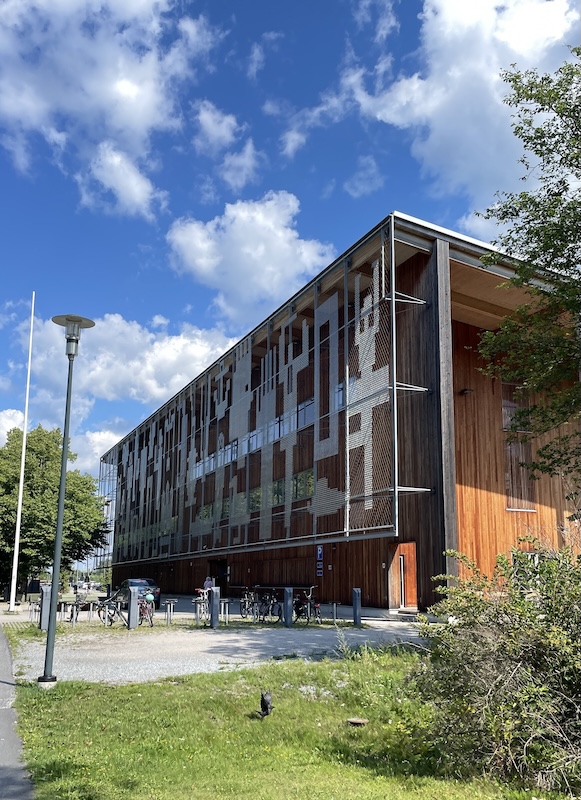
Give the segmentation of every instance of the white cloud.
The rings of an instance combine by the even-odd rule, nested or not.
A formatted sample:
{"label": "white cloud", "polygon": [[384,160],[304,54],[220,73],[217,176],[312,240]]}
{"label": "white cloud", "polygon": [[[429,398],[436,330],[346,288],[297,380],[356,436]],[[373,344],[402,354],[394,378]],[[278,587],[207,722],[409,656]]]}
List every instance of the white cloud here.
{"label": "white cloud", "polygon": [[[103,142],[99,146],[95,157],[90,164],[90,177],[78,175],[77,180],[82,186],[82,203],[89,206],[106,203],[106,192],[110,192],[115,197],[115,209],[121,213],[133,216],[142,216],[151,221],[154,217],[154,207],[165,208],[167,201],[167,193],[154,187],[152,183],[131,160],[127,154],[117,150],[111,142]],[[94,181],[98,185],[96,190]]]}
{"label": "white cloud", "polygon": [[[26,170],[30,168],[29,139],[37,133],[67,158],[68,172],[83,174],[100,142],[110,142],[113,151],[125,154],[129,162],[146,164],[152,133],[160,131],[176,131],[183,125],[176,91],[185,83],[195,78],[194,65],[209,66],[208,57],[224,35],[201,16],[196,19],[179,15],[180,9],[173,0],[125,0],[121,3],[110,0],[6,0],[0,6],[0,50],[2,54],[2,74],[0,78],[0,126],[5,129],[0,143],[11,153],[16,168]],[[118,208],[126,212],[127,207],[121,198]]]}
{"label": "white cloud", "polygon": [[215,302],[222,314],[239,325],[249,326],[256,324],[330,262],[335,254],[332,246],[318,241],[301,239],[296,229],[296,218],[299,212],[299,200],[288,192],[269,192],[259,201],[242,201],[226,205],[224,214],[208,222],[187,218],[178,219],[168,232],[167,239],[174,252],[176,269],[191,273],[194,278],[217,291]]}
{"label": "white cloud", "polygon": [[[145,417],[189,383],[235,343],[221,328],[203,329],[184,323],[176,334],[169,334],[164,316],[155,315],[149,327],[125,319],[118,314],[109,314],[97,320],[94,328],[83,331],[74,365],[70,428],[72,450],[80,455],[74,466],[98,476],[99,456],[135,426],[140,417]],[[67,372],[67,363],[63,330],[50,321],[36,318],[34,329],[29,420],[31,429],[39,424],[49,429],[63,427]],[[23,424],[23,412],[12,409],[0,410],[0,447],[5,440],[7,431]],[[27,354],[29,325],[27,321],[21,321],[14,330],[24,362]],[[15,364],[14,369],[22,370],[22,364]]]}
{"label": "white cloud", "polygon": [[74,468],[78,469],[82,472],[88,472],[97,477],[99,476],[100,457],[109,450],[128,432],[122,428],[117,431],[109,429],[87,432],[81,435],[77,435],[72,439],[71,446],[72,451],[77,454],[77,458],[74,464]]}
{"label": "white cloud", "polygon": [[242,150],[237,153],[230,153],[226,154],[219,170],[220,175],[223,179],[233,191],[238,192],[242,190],[247,184],[256,182],[258,178],[258,171],[260,167],[265,161],[265,155],[255,149],[252,139],[248,139]]}
{"label": "white cloud", "polygon": [[[421,18],[421,46],[415,55],[422,64],[419,69],[393,76],[393,57],[383,49],[370,67],[361,66],[350,45],[337,87],[322,94],[320,104],[288,115],[290,123],[281,138],[281,150],[289,159],[305,146],[312,131],[319,127],[328,128],[356,109],[367,126],[372,121],[411,131],[412,154],[418,159],[435,195],[463,194],[474,208],[485,208],[499,189],[516,189],[522,171],[518,163],[521,152],[510,126],[511,111],[502,101],[508,90],[499,73],[516,62],[520,69],[537,68],[541,71],[553,71],[567,55],[565,46],[576,32],[581,15],[576,0],[478,0],[424,0]],[[388,35],[397,27],[391,0],[359,0],[355,8],[355,20],[360,27],[375,25],[375,43],[386,46]],[[280,108],[270,104],[264,106],[265,113],[280,113]],[[360,191],[359,185],[348,181],[345,188]]]}
{"label": "white cloud", "polygon": [[260,42],[252,43],[246,71],[248,79],[255,80],[259,72],[265,67],[266,61],[266,49],[276,49],[278,40],[282,38],[282,34],[274,31],[270,31],[263,34]]}
{"label": "white cloud", "polygon": [[265,58],[264,49],[262,45],[257,43],[254,43],[251,48],[248,64],[247,72],[248,78],[255,79],[259,71],[264,68]]}
{"label": "white cloud", "polygon": [[236,139],[238,133],[241,129],[234,115],[224,113],[208,100],[202,100],[196,106],[196,123],[198,127],[198,131],[193,141],[196,152],[214,156],[219,152],[232,146]]}
{"label": "white cloud", "polygon": [[393,9],[393,0],[358,0],[354,12],[354,17],[357,24],[360,28],[370,24],[375,24],[375,30],[374,41],[377,43],[383,43],[391,32],[393,30],[398,28],[398,21]]}
{"label": "white cloud", "polygon": [[[509,89],[500,79],[500,71],[516,61],[520,69],[535,67],[550,71],[566,56],[564,44],[581,17],[573,0],[507,0],[502,4],[490,0],[468,3],[463,0],[425,0],[422,18],[422,44],[420,52],[424,68],[412,74],[402,74],[389,85],[366,86],[373,76],[353,64],[342,73],[341,87],[355,102],[363,118],[412,131],[412,152],[420,162],[426,176],[432,178],[432,190],[434,194],[463,193],[474,208],[482,208],[491,203],[495,190],[516,188],[522,170],[519,165],[520,145],[513,135],[510,125],[511,110],[502,102]],[[477,220],[471,224],[466,216],[461,222],[476,234],[483,232]]]}
{"label": "white cloud", "polygon": [[12,409],[8,409],[0,411],[0,446],[2,446],[6,443],[7,433],[14,428],[23,428],[24,420],[24,414],[20,411]]}
{"label": "white cloud", "polygon": [[[160,316],[154,319],[155,329],[151,330],[118,314],[108,314],[96,321],[95,327],[83,332],[74,369],[75,407],[83,402],[92,403],[95,399],[113,401],[129,398],[145,405],[159,404],[173,395],[200,373],[233,343],[219,328],[204,330],[191,325],[183,325],[178,334],[170,335],[164,327],[158,328]],[[35,403],[38,403],[39,391],[44,392],[43,404],[46,409],[54,401],[61,405],[66,364],[62,331],[50,321],[35,323],[35,349],[33,361],[33,374],[37,389]],[[63,362],[62,374],[54,365]],[[54,413],[50,415],[59,421],[60,415]],[[79,413],[79,417],[85,418],[86,412]]]}
{"label": "white cloud", "polygon": [[357,169],[356,173],[344,183],[344,188],[352,197],[357,198],[374,193],[384,185],[384,179],[380,172],[377,164],[373,156],[369,156],[358,157]]}
{"label": "white cloud", "polygon": [[340,121],[346,116],[353,104],[347,92],[341,90],[337,92],[329,91],[324,93],[318,106],[297,112],[291,117],[288,130],[281,137],[281,149],[283,154],[289,158],[293,158],[296,153],[307,142],[307,135],[313,128],[324,127]]}

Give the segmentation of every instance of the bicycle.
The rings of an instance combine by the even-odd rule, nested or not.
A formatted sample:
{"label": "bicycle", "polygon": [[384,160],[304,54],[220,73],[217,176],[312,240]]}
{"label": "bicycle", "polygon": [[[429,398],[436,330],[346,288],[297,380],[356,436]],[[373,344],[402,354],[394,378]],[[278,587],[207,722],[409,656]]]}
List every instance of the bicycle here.
{"label": "bicycle", "polygon": [[309,588],[308,594],[304,589],[298,597],[293,600],[294,622],[302,620],[308,625],[312,619],[322,625],[322,619],[320,605],[313,597],[313,592],[317,585],[314,585]]}
{"label": "bicycle", "polygon": [[86,603],[87,595],[85,594],[83,595],[77,594],[74,603],[71,604],[69,621],[74,625],[78,619],[79,612]]}
{"label": "bicycle", "polygon": [[249,616],[256,617],[255,609],[258,599],[256,592],[245,587],[240,600],[240,616],[244,619]]}
{"label": "bicycle", "polygon": [[139,624],[140,626],[145,620],[151,628],[153,626],[154,604],[154,596],[150,593],[146,593],[148,594],[138,597]]}
{"label": "bicycle", "polygon": [[97,611],[100,621],[105,625],[111,626],[117,618],[127,627],[127,620],[121,609],[121,603],[111,599],[107,599],[99,602],[97,606]]}
{"label": "bicycle", "polygon": [[261,598],[258,609],[258,617],[260,622],[273,624],[282,621],[282,605],[277,599],[275,592],[268,592]]}
{"label": "bicycle", "polygon": [[197,596],[192,599],[192,603],[195,607],[196,623],[202,621],[205,625],[210,619],[209,594],[209,590],[197,588],[195,591]]}

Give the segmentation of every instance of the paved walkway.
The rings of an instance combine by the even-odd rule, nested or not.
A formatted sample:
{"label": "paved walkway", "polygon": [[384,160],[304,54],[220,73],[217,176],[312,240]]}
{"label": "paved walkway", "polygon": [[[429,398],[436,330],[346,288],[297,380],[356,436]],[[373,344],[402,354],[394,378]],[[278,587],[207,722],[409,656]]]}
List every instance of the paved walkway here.
{"label": "paved walkway", "polygon": [[5,636],[0,627],[0,800],[31,800],[34,796],[33,786],[27,771],[21,762],[22,744],[20,739],[16,732],[16,713],[13,707],[15,696],[15,681],[13,675],[11,653]]}

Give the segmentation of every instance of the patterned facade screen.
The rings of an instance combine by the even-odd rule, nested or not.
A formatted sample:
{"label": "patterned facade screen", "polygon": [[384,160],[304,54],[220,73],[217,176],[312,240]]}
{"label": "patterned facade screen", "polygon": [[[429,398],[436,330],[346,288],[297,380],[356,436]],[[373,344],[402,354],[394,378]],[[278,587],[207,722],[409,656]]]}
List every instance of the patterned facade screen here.
{"label": "patterned facade screen", "polygon": [[305,290],[286,314],[272,319],[252,337],[248,337],[110,451],[103,459],[102,473],[116,469],[113,563],[252,547],[277,547],[343,535],[360,536],[393,532],[393,464],[390,303],[383,286],[380,260],[352,269],[345,265]]}

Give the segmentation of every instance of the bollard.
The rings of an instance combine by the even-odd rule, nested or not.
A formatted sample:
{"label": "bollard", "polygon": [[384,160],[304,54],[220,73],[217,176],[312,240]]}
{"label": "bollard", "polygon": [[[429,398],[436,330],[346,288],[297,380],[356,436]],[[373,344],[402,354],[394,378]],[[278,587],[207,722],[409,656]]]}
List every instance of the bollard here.
{"label": "bollard", "polygon": [[210,626],[213,628],[217,628],[219,624],[220,595],[220,589],[216,586],[209,590],[210,619]]}
{"label": "bollard", "polygon": [[40,620],[39,627],[41,631],[48,631],[50,610],[51,590],[51,585],[41,585],[41,601]]}
{"label": "bollard", "polygon": [[128,629],[133,629],[137,627],[139,620],[139,610],[138,603],[139,589],[136,587],[129,587],[128,612],[127,625]]}
{"label": "bollard", "polygon": [[286,627],[290,627],[292,624],[293,602],[293,588],[284,587],[283,610],[283,615],[284,623]]}
{"label": "bollard", "polygon": [[353,600],[353,619],[354,625],[361,625],[361,588],[353,588],[352,594]]}

